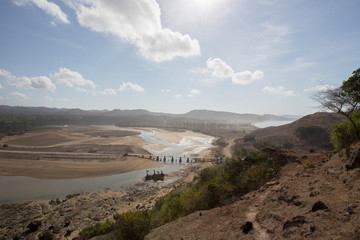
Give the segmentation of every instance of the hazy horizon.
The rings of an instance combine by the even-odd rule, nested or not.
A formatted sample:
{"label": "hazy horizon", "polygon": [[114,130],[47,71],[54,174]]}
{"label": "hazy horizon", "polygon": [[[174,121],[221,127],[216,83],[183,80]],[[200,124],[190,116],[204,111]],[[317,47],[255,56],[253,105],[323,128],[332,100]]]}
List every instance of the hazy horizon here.
{"label": "hazy horizon", "polygon": [[[263,115],[267,115],[284,116],[299,117],[304,116],[306,115],[289,114],[283,113],[285,114],[280,114],[266,113],[262,114],[253,112],[235,112],[219,110],[209,109],[192,109],[188,111],[184,112],[166,112],[152,111],[148,109],[143,108],[129,109],[121,109],[117,108],[113,109],[89,109],[73,107],[73,108],[52,107],[40,106],[23,106],[13,105],[15,106],[9,105],[0,105],[1,106],[17,107],[34,108],[47,108],[64,109],[69,110],[73,109],[77,109],[85,111],[112,111],[117,110],[126,111],[143,110],[155,113],[173,114],[178,115],[185,114],[194,111],[203,111],[222,112],[240,114],[246,114]],[[311,114],[313,113],[308,113]]]}
{"label": "hazy horizon", "polygon": [[336,1],[294,1],[176,0],[172,1],[158,0],[41,0],[5,0],[0,3],[0,32],[0,105],[23,106],[38,106],[62,108],[78,108],[86,110],[102,109],[146,109],[153,112],[185,113],[197,108],[238,113],[287,115],[307,115],[317,111],[317,103],[310,98],[311,94],[325,88],[339,87],[360,65],[360,30],[358,26],[360,2],[356,0]]}

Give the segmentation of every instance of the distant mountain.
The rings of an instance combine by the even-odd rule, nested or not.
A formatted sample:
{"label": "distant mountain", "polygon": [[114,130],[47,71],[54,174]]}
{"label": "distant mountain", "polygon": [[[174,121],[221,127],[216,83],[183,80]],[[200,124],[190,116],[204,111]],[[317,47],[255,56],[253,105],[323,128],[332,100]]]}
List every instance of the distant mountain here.
{"label": "distant mountain", "polygon": [[228,123],[236,124],[237,123],[248,123],[253,124],[265,121],[280,121],[285,120],[283,121],[289,120],[291,119],[281,116],[277,116],[268,114],[264,115],[250,114],[240,114],[236,113],[219,111],[201,110],[194,110],[182,115],[184,117],[193,119],[208,120],[221,121],[225,121]]}
{"label": "distant mountain", "polygon": [[122,127],[154,127],[165,128],[186,129],[211,134],[227,132],[237,133],[238,132],[249,132],[257,128],[253,124],[265,121],[270,121],[289,120],[287,117],[271,115],[241,114],[221,111],[199,110],[194,110],[184,114],[157,113],[142,109],[128,110],[84,110],[76,108],[72,109],[57,108],[6,106],[0,106],[0,107],[0,133],[11,134],[21,133],[29,130],[37,126],[52,125],[79,124],[115,124]]}
{"label": "distant mountain", "polygon": [[135,118],[147,116],[158,117],[192,119],[215,122],[219,122],[231,124],[253,124],[264,121],[273,121],[290,120],[286,117],[266,114],[267,115],[247,114],[241,114],[221,111],[201,110],[194,110],[184,114],[157,113],[142,109],[128,110],[121,110],[117,109],[113,110],[84,110],[76,108],[74,109],[54,108],[38,107],[30,107],[8,106],[2,105],[0,108],[0,116],[15,115],[52,115],[75,116],[85,116],[119,118]]}

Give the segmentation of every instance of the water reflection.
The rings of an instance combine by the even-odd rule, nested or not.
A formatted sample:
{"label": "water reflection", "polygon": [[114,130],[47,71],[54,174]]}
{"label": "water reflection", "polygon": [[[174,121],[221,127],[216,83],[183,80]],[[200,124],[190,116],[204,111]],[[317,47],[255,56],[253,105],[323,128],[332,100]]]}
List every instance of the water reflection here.
{"label": "water reflection", "polygon": [[[104,190],[108,188],[113,191],[119,191],[133,184],[136,180],[144,178],[146,174],[146,170],[139,170],[137,171],[129,172],[110,176],[91,178],[65,179],[42,179],[20,176],[0,176],[0,203],[4,203],[27,200],[47,200],[57,198],[61,198],[67,195],[74,193],[90,192],[95,191]],[[184,165],[174,164],[167,164],[162,168],[155,168],[149,169],[150,172],[162,170],[165,173],[176,171],[182,168]]]}

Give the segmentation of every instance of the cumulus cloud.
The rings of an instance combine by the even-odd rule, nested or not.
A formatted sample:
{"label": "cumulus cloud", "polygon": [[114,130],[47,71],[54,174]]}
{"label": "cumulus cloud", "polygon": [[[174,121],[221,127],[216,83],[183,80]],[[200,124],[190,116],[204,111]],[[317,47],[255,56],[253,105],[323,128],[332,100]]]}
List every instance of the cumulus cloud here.
{"label": "cumulus cloud", "polygon": [[115,90],[111,88],[106,88],[108,89],[103,89],[105,90],[101,91],[101,94],[106,95],[115,95],[116,93],[116,91]]}
{"label": "cumulus cloud", "polygon": [[65,68],[60,68],[58,73],[51,74],[51,78],[57,81],[58,83],[66,85],[68,87],[84,87],[89,86],[87,87],[95,88],[96,87],[94,83],[90,80],[85,79],[81,74],[75,71]]}
{"label": "cumulus cloud", "polygon": [[194,95],[199,95],[200,93],[200,91],[196,89],[193,89],[189,92],[191,93],[187,96],[192,97],[196,96]]}
{"label": "cumulus cloud", "polygon": [[[67,24],[70,23],[67,16],[61,9],[58,5],[52,2],[50,2],[46,0],[13,0],[14,4],[18,6],[23,6],[32,4],[44,11],[47,14],[51,16],[58,22]],[[54,23],[52,20],[51,24],[53,25]]]}
{"label": "cumulus cloud", "polygon": [[145,91],[144,88],[143,88],[137,84],[136,84],[129,82],[123,82],[119,89],[117,90],[120,91],[129,90],[137,92],[143,92]]}
{"label": "cumulus cloud", "polygon": [[226,78],[231,77],[234,73],[233,69],[222,60],[219,58],[209,58],[206,63],[206,64],[208,68],[211,72],[213,77],[218,78]]}
{"label": "cumulus cloud", "polygon": [[266,93],[269,93],[274,95],[289,96],[295,96],[297,95],[293,92],[295,91],[288,90],[284,90],[286,89],[282,86],[274,87],[273,87],[268,86],[264,87],[262,91]]}
{"label": "cumulus cloud", "polygon": [[254,72],[246,71],[240,72],[236,72],[224,61],[219,58],[209,58],[206,63],[207,67],[207,71],[203,71],[204,73],[207,72],[211,73],[212,77],[219,79],[222,79],[231,78],[233,84],[238,84],[245,85],[249,84],[258,79],[262,79],[264,77],[264,73],[261,71],[257,70]]}
{"label": "cumulus cloud", "polygon": [[24,99],[28,99],[28,97],[26,95],[19,92],[11,92],[10,94],[15,97],[17,98]]}
{"label": "cumulus cloud", "polygon": [[328,84],[324,84],[322,85],[318,85],[314,87],[309,88],[302,90],[305,92],[319,92],[328,90],[335,89],[335,86]]}
{"label": "cumulus cloud", "polygon": [[88,28],[93,31],[115,36],[125,42],[135,45],[138,49],[140,54],[148,60],[157,62],[168,61],[176,57],[188,57],[200,55],[200,48],[198,40],[192,38],[188,35],[179,33],[163,27],[160,19],[161,11],[158,3],[154,0],[124,0],[120,1],[116,0],[67,0],[66,3],[75,10],[79,24],[83,27]]}
{"label": "cumulus cloud", "polygon": [[178,94],[173,95],[174,97],[174,98],[178,99],[182,98],[182,95]]}
{"label": "cumulus cloud", "polygon": [[0,85],[0,89],[2,89],[3,88],[1,84]]}
{"label": "cumulus cloud", "polygon": [[51,79],[45,76],[31,77],[27,77],[25,76],[21,77],[17,77],[13,75],[9,72],[5,70],[1,69],[0,70],[0,78],[2,78],[6,80],[9,85],[14,86],[18,88],[29,89],[46,89],[52,92],[54,92],[56,88],[56,85],[52,83]]}
{"label": "cumulus cloud", "polygon": [[247,85],[258,79],[262,79],[264,76],[263,72],[258,70],[256,70],[256,71],[252,73],[249,71],[247,71],[235,73],[232,76],[232,80],[233,84]]}
{"label": "cumulus cloud", "polygon": [[197,95],[200,94],[200,91],[196,89],[193,89],[189,92],[193,95]]}

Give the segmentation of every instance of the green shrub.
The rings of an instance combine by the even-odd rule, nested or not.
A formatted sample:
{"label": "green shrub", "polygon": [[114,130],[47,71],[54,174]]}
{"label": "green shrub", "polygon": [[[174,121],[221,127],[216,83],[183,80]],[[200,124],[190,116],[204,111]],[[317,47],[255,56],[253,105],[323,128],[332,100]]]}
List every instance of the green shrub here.
{"label": "green shrub", "polygon": [[213,144],[218,146],[222,148],[226,147],[228,144],[222,137],[218,138],[213,142]]}
{"label": "green shrub", "polygon": [[254,144],[254,147],[260,150],[262,150],[266,148],[273,148],[277,149],[279,147],[277,146],[276,145],[269,142],[263,141],[265,142],[258,142]]}
{"label": "green shrub", "polygon": [[317,134],[317,132],[322,131],[322,128],[315,126],[300,126],[302,127],[298,127],[295,131],[295,135],[302,140],[305,140]]}
{"label": "green shrub", "polygon": [[112,230],[113,230],[115,223],[107,219],[106,222],[102,223],[97,223],[94,225],[86,228],[79,232],[79,238],[80,240],[85,239],[89,239],[95,236],[102,235],[108,233]]}
{"label": "green shrub", "polygon": [[[345,121],[339,123],[332,126],[330,136],[330,140],[333,145],[335,150],[339,151],[345,148],[349,148],[352,143],[356,141],[356,137],[355,130],[352,124],[349,120],[345,120]],[[353,114],[352,119],[358,127],[359,129],[360,127],[360,113],[358,112]]]}
{"label": "green shrub", "polygon": [[249,134],[249,135],[244,136],[243,140],[245,141],[243,142],[255,142],[255,135],[253,135]]}
{"label": "green shrub", "polygon": [[[153,210],[129,212],[114,216],[116,221],[114,228],[113,236],[117,239],[142,239],[150,230],[199,210],[205,210],[224,205],[225,200],[235,196],[245,195],[244,194],[259,187],[271,178],[275,176],[280,168],[280,165],[260,151],[253,151],[248,153],[245,158],[232,157],[225,164],[203,169],[197,177],[197,181],[186,188],[180,191],[173,192],[156,202]],[[95,232],[104,233],[100,230],[102,225],[97,225],[85,229],[80,233],[84,236],[94,236]]]}
{"label": "green shrub", "polygon": [[120,215],[118,214],[114,216],[116,222],[115,226],[117,230],[113,233],[118,240],[142,240],[148,234],[151,229],[151,222],[152,216],[151,211],[148,210],[144,211],[126,212]]}
{"label": "green shrub", "polygon": [[294,144],[288,141],[285,141],[282,145],[283,148],[286,149],[292,149],[294,146]]}
{"label": "green shrub", "polygon": [[307,169],[314,168],[314,165],[312,161],[307,161],[303,163],[304,168]]}

